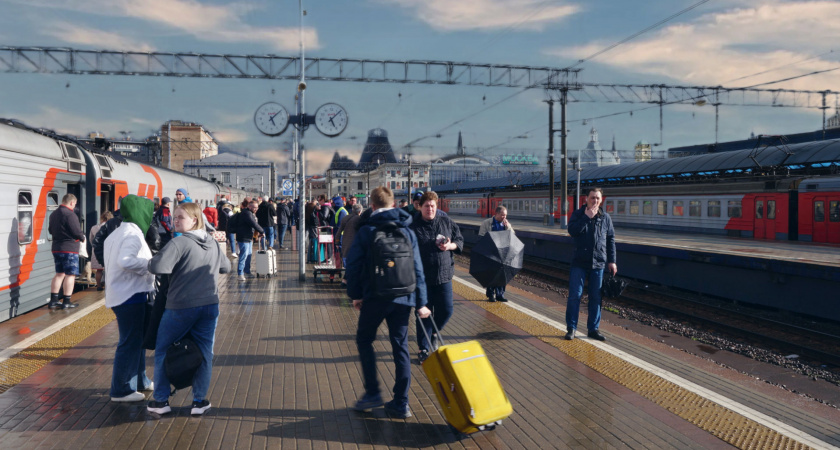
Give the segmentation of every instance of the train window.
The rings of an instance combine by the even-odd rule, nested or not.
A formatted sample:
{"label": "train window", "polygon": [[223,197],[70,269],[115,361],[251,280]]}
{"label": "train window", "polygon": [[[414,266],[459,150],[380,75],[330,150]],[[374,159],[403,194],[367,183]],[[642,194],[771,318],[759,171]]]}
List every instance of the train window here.
{"label": "train window", "polygon": [[524,211],[523,206],[523,202],[524,201],[520,200],[518,201],[517,202],[519,207],[518,208],[519,211]]}
{"label": "train window", "polygon": [[825,216],[824,201],[814,201],[814,222],[821,222],[825,221]]}
{"label": "train window", "polygon": [[659,200],[661,201],[657,201],[657,215],[659,215],[663,216],[667,215],[667,201],[665,201]]}
{"label": "train window", "polygon": [[614,212],[614,202],[610,200],[606,202],[606,212],[610,214],[613,214]]}
{"label": "train window", "polygon": [[721,217],[721,201],[708,201],[707,208],[707,217]]}
{"label": "train window", "polygon": [[776,218],[776,201],[774,200],[768,200],[767,203],[767,208],[766,213],[767,219],[771,219],[771,220]]}
{"label": "train window", "polygon": [[692,217],[697,217],[701,216],[701,211],[702,207],[701,205],[701,201],[697,200],[692,200],[690,201],[689,202],[689,216]]}
{"label": "train window", "polygon": [[617,214],[625,214],[626,212],[626,201],[622,200],[618,200],[620,201],[617,201]]}
{"label": "train window", "polygon": [[82,172],[84,168],[84,161],[82,156],[77,146],[67,143],[62,143],[68,162],[68,170],[72,172]]}
{"label": "train window", "polygon": [[638,215],[639,213],[639,202],[637,201],[630,201],[629,214],[634,215]]}
{"label": "train window", "polygon": [[544,201],[537,201],[537,211],[539,212],[543,212],[545,208],[544,207]]}
{"label": "train window", "polygon": [[756,211],[755,216],[758,220],[763,218],[764,207],[764,203],[762,200],[758,200],[757,202],[756,200]]}
{"label": "train window", "polygon": [[728,217],[733,218],[740,218],[742,215],[742,205],[740,200],[728,200]]}
{"label": "train window", "polygon": [[829,201],[829,222],[840,222],[840,201]]}
{"label": "train window", "polygon": [[527,200],[525,200],[524,203],[524,210],[526,211],[530,211],[530,202]]}
{"label": "train window", "polygon": [[33,239],[33,212],[32,193],[27,191],[20,191],[18,194],[18,215],[17,219],[18,243],[21,245],[31,243]]}
{"label": "train window", "polygon": [[652,210],[653,212],[652,205],[652,201],[648,200],[642,202],[642,214],[645,215],[652,215]]}
{"label": "train window", "polygon": [[[59,206],[58,192],[49,192],[47,198],[47,210],[45,219],[45,223],[49,223],[50,216]],[[47,233],[48,240],[52,240],[52,235],[49,233]]]}
{"label": "train window", "polygon": [[672,201],[672,215],[675,216],[683,216],[684,214],[684,201]]}

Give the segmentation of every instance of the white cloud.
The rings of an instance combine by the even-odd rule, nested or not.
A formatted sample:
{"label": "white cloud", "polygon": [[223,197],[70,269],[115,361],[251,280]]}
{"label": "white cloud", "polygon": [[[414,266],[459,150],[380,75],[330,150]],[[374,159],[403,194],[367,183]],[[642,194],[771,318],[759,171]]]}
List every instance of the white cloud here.
{"label": "white cloud", "polygon": [[419,19],[435,29],[445,31],[474,30],[489,30],[512,27],[541,31],[548,23],[557,22],[580,11],[581,7],[572,3],[557,5],[553,2],[537,0],[377,0],[382,3],[396,5],[412,11]]}
{"label": "white cloud", "polygon": [[56,38],[68,43],[85,45],[118,50],[153,51],[154,47],[149,44],[137,41],[126,37],[119,33],[114,33],[80,26],[75,24],[56,22],[44,28],[44,33],[49,36]]}
{"label": "white cloud", "polygon": [[[765,4],[750,8],[733,9],[722,13],[708,14],[692,22],[672,25],[650,37],[625,44],[597,58],[593,62],[639,73],[663,76],[695,85],[747,86],[840,66],[834,53],[781,68],[779,67],[823,53],[840,38],[840,3],[826,1],[800,2]],[[839,71],[767,86],[773,88],[818,90],[837,87],[840,76]],[[577,47],[547,50],[546,53],[573,59],[581,59],[607,46],[612,42],[604,41]],[[766,74],[737,81],[732,80],[776,68]]]}
{"label": "white cloud", "polygon": [[[253,5],[244,3],[234,3],[223,5],[208,5],[192,0],[6,0],[10,2],[48,9],[57,9],[113,17],[122,17],[133,18],[162,25],[191,35],[199,40],[219,42],[266,44],[278,51],[290,51],[299,49],[299,32],[297,28],[266,27],[254,27],[245,22],[243,16],[257,8]],[[303,33],[307,48],[316,49],[320,47],[316,29],[306,28]],[[97,43],[101,47],[110,44],[110,40]]]}
{"label": "white cloud", "polygon": [[250,135],[242,130],[236,129],[218,129],[212,131],[213,136],[220,142],[224,144],[233,144],[237,143],[246,142],[250,139]]}

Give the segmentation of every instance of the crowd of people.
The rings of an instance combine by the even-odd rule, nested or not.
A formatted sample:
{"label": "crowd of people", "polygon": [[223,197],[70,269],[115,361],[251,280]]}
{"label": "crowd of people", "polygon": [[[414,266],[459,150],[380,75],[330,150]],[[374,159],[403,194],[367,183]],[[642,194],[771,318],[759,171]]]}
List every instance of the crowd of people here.
{"label": "crowd of people", "polygon": [[[191,414],[202,415],[212,406],[206,397],[211,379],[214,338],[219,315],[218,275],[234,271],[227,250],[235,262],[238,281],[249,280],[254,241],[264,248],[288,249],[284,241],[293,229],[306,233],[311,244],[304,249],[309,263],[340,257],[346,270],[342,282],[355,308],[360,312],[356,336],[365,392],[353,408],[363,412],[383,405],[390,416],[411,417],[408,402],[411,358],[407,339],[412,308],[416,319],[417,362],[422,364],[441,343],[437,335],[454,314],[452,281],[455,273],[455,254],[462,252],[465,241],[456,222],[438,208],[440,199],[434,191],[418,192],[398,207],[391,190],[383,186],[372,190],[367,210],[354,197],[329,199],[323,195],[310,202],[266,197],[247,198],[236,206],[223,195],[216,205],[202,208],[191,200],[187,189],[177,189],[174,201],[164,196],[158,206],[146,198],[130,195],[121,199],[118,211],[104,213],[88,235],[92,251],[91,261],[99,290],[105,290],[106,305],[116,314],[119,338],[115,354],[110,395],[113,402],[145,401],[143,391],[154,391],[147,411],[162,415],[171,412],[168,400],[172,392],[164,366],[167,349],[188,335],[200,350],[203,360],[192,379],[193,402]],[[585,283],[589,285],[588,337],[605,341],[600,331],[600,288],[604,273],[617,273],[614,231],[609,215],[601,209],[602,191],[596,187],[589,192],[586,204],[572,214],[568,230],[575,243],[566,313],[567,339],[574,339],[580,302]],[[70,299],[75,278],[79,273],[79,251],[87,244],[75,210],[77,199],[68,193],[49,222],[56,273],[52,283],[50,310],[77,307]],[[396,366],[392,401],[383,402],[376,373],[376,356],[372,346],[379,326],[385,320]],[[505,206],[498,206],[494,215],[481,223],[478,235],[510,229]],[[487,301],[505,303],[505,284],[486,286]],[[145,350],[155,350],[153,379],[146,376]],[[334,246],[318,246],[318,235],[327,232],[333,235]],[[303,207],[303,224],[298,218]]]}

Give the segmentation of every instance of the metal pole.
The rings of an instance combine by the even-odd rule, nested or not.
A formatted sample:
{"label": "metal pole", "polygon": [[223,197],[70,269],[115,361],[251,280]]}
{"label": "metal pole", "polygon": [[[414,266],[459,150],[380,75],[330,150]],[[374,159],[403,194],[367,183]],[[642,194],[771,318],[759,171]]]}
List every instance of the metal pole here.
{"label": "metal pole", "polygon": [[575,208],[576,210],[580,208],[581,186],[581,173],[582,169],[581,164],[581,151],[579,148],[578,153],[578,157],[576,162],[575,167],[577,174],[577,188],[575,202]]}
{"label": "metal pole", "polygon": [[564,88],[561,92],[561,152],[562,158],[561,177],[561,217],[561,227],[565,230],[568,226],[568,197],[567,193],[568,171],[568,164],[566,140],[567,135],[566,126],[566,113],[567,95],[568,89]]}
{"label": "metal pole", "polygon": [[299,140],[302,136],[303,126],[305,125],[304,90],[300,89],[304,85],[305,79],[305,74],[303,28],[303,19],[304,13],[302,4],[303,0],[299,0],[300,22],[300,81],[298,85],[298,92],[296,98],[296,107],[299,120],[298,127],[295,128],[294,141],[297,145],[300,168],[300,199],[298,222],[299,279],[301,281],[306,281],[306,252],[307,254],[305,223],[305,202],[306,197],[305,174],[305,151]]}
{"label": "metal pole", "polygon": [[549,108],[549,143],[548,154],[549,176],[549,182],[548,225],[550,226],[554,226],[555,197],[554,184],[554,133],[555,131],[553,127],[553,103],[552,99],[547,101]]}
{"label": "metal pole", "polygon": [[412,186],[411,177],[412,173],[411,160],[411,154],[409,151],[408,156],[408,204],[412,206]]}

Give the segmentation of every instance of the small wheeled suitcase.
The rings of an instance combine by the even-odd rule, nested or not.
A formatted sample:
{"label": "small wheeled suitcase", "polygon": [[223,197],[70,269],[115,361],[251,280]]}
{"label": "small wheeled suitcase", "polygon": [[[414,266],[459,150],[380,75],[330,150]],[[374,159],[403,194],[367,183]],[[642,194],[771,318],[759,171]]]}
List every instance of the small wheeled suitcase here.
{"label": "small wheeled suitcase", "polygon": [[[435,393],[445,418],[450,425],[461,433],[468,434],[494,428],[512,413],[512,406],[495,372],[479,342],[475,340],[457,344],[443,345],[440,333],[435,325],[438,341],[442,344],[422,364],[423,370]],[[427,340],[431,341],[424,327],[420,327],[427,336]]]}
{"label": "small wheeled suitcase", "polygon": [[277,274],[276,251],[272,248],[263,248],[263,243],[261,240],[260,245],[260,250],[256,252],[255,256],[256,270],[256,276],[258,277],[262,276],[269,277]]}

